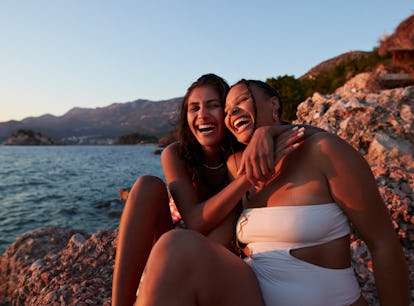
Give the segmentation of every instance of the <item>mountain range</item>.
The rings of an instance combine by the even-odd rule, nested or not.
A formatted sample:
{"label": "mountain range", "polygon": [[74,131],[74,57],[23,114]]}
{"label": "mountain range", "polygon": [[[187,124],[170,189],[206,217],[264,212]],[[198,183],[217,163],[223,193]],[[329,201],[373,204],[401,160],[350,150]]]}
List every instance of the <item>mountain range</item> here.
{"label": "mountain range", "polygon": [[[38,117],[31,117],[18,121],[0,122],[0,143],[4,143],[13,133],[19,130],[31,130],[49,137],[55,138],[64,143],[110,143],[119,136],[132,133],[136,133],[151,136],[162,137],[172,131],[177,120],[182,97],[159,101],[154,101],[139,99],[131,102],[121,103],[114,103],[105,107],[93,108],[74,108],[61,116],[54,116],[49,114]],[[392,49],[413,49],[414,26],[414,14],[401,23],[392,35],[382,40],[379,48],[383,53]],[[322,62],[311,69],[298,79],[313,79],[320,74],[333,68],[348,60],[368,56],[370,52],[356,51],[350,51]]]}
{"label": "mountain range", "polygon": [[[174,129],[179,113],[179,109],[182,97],[159,101],[154,101],[139,99],[131,102],[119,103],[114,103],[106,107],[90,108],[82,108],[76,107],[70,110],[62,116],[56,116],[48,114],[37,117],[29,117],[19,121],[14,120],[5,122],[0,122],[0,143],[5,142],[14,132],[22,129],[35,131],[52,138],[58,139],[66,143],[81,144],[79,143],[100,144],[111,143],[116,138],[124,134],[135,133],[159,137],[163,137]],[[367,52],[361,52],[351,51],[323,62],[313,68],[301,78],[313,77],[318,74],[350,58],[364,56]]]}
{"label": "mountain range", "polygon": [[131,102],[121,103],[114,103],[105,107],[93,108],[74,108],[61,116],[56,116],[48,114],[43,116],[26,118],[20,121],[10,121],[0,123],[0,142],[4,142],[12,133],[20,129],[29,129],[57,139],[60,139],[67,143],[104,143],[125,134],[132,133],[137,133],[159,137],[163,136],[174,129],[175,121],[178,116],[179,108],[182,98],[174,98],[168,100],[156,101],[145,100],[139,99]]}

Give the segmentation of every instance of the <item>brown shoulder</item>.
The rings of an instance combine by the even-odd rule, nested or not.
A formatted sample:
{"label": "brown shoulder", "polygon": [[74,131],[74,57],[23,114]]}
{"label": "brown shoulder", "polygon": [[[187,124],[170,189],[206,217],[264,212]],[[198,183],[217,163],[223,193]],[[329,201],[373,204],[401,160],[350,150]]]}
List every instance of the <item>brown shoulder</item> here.
{"label": "brown shoulder", "polygon": [[175,142],[170,144],[162,151],[161,156],[161,160],[163,160],[168,159],[174,156],[177,156],[178,158],[178,142]]}
{"label": "brown shoulder", "polygon": [[183,158],[182,159],[179,153],[179,146],[178,142],[174,142],[166,147],[163,151],[161,155],[161,162],[164,172],[168,169],[176,169],[176,170],[180,168],[187,169],[187,165]]}
{"label": "brown shoulder", "polygon": [[319,151],[317,150],[329,151],[337,149],[339,147],[350,146],[349,144],[337,135],[333,133],[327,132],[319,132],[314,134],[307,138],[306,137],[305,143],[308,143],[313,149]]}
{"label": "brown shoulder", "polygon": [[342,166],[349,169],[353,169],[354,173],[358,169],[366,168],[367,164],[361,153],[350,144],[337,135],[329,132],[325,132],[321,133],[317,133],[304,141],[310,141],[311,149],[310,149],[313,162],[325,167],[328,166],[331,171],[330,167],[338,168]]}

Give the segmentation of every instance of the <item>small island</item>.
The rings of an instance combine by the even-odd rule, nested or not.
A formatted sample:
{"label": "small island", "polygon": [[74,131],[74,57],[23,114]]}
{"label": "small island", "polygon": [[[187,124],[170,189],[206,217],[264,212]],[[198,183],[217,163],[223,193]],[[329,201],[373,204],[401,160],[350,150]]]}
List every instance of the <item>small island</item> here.
{"label": "small island", "polygon": [[53,138],[34,131],[29,129],[19,129],[10,136],[7,140],[5,144],[8,145],[62,145],[61,141],[57,140]]}

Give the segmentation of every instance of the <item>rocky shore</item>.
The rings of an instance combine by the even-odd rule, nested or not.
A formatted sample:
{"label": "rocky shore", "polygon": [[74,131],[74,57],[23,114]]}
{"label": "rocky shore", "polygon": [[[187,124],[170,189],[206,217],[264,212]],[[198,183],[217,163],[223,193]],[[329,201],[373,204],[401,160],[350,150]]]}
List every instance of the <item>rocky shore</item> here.
{"label": "rocky shore", "polygon": [[20,237],[5,251],[0,260],[0,305],[111,305],[111,283],[117,236],[117,231],[101,231],[92,235],[67,228],[47,227],[27,233]]}
{"label": "rocky shore", "polygon": [[[337,134],[359,150],[369,163],[374,174],[381,194],[384,199],[403,247],[410,271],[411,293],[411,302],[414,306],[414,152],[414,86],[385,90],[372,89],[375,84],[375,76],[371,74],[360,74],[330,95],[315,94],[299,105],[297,122],[315,125]],[[112,273],[117,241],[117,231],[103,230],[93,235],[67,228],[48,227],[39,229],[19,237],[4,253],[0,259],[0,305],[110,305]],[[355,232],[352,238],[351,248],[354,268],[357,273],[364,295],[371,305],[379,305],[375,289],[370,255],[365,245]]]}

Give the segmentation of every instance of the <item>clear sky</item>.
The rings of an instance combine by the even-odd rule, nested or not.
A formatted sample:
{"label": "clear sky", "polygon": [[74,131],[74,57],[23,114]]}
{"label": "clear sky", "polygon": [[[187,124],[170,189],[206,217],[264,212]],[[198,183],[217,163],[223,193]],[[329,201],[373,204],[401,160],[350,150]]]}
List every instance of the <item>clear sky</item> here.
{"label": "clear sky", "polygon": [[414,13],[414,2],[410,0],[292,0],[288,1],[266,0],[211,0],[207,1],[187,0],[25,0],[0,0],[0,122],[45,114],[62,115],[73,107],[93,108],[106,106],[115,102],[129,102],[137,99],[162,100],[183,96],[188,86],[200,75],[211,72],[221,75],[231,84],[243,77],[263,80],[284,75],[299,77],[321,62],[351,50],[370,51],[379,44],[379,40],[383,34],[392,34],[399,23]]}

